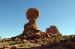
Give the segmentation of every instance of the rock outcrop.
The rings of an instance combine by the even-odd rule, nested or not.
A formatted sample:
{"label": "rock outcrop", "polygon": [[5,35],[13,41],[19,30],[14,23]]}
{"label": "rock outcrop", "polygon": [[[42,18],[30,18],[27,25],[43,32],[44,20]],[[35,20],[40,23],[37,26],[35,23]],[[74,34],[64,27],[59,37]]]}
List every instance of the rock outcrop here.
{"label": "rock outcrop", "polygon": [[53,34],[60,34],[60,33],[57,28],[57,27],[53,25],[54,26],[49,26],[51,27],[46,29],[46,33]]}
{"label": "rock outcrop", "polygon": [[49,26],[51,27],[46,29],[46,33],[48,37],[54,38],[56,38],[54,39],[59,41],[63,39],[62,36],[55,25],[51,26]]}

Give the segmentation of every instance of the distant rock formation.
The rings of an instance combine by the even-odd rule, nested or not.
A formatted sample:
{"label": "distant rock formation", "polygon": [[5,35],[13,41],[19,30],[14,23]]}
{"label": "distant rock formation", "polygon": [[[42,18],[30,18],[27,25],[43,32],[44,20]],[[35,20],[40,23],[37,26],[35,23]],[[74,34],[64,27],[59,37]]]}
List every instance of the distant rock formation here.
{"label": "distant rock formation", "polygon": [[55,25],[51,26],[49,26],[51,27],[46,29],[46,33],[48,37],[55,38],[55,39],[60,41],[62,38],[63,40],[62,36]]}
{"label": "distant rock formation", "polygon": [[53,34],[60,34],[60,33],[55,25],[51,26],[49,26],[51,27],[46,29],[46,33]]}

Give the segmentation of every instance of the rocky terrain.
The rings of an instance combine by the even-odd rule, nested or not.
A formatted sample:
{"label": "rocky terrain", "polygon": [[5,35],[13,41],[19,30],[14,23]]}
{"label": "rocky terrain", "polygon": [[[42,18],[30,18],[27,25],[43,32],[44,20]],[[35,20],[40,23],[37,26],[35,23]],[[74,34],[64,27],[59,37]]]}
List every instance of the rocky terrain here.
{"label": "rocky terrain", "polygon": [[42,31],[38,29],[37,22],[36,21],[39,15],[39,11],[35,8],[30,8],[27,10],[26,17],[28,20],[28,24],[27,22],[24,26],[24,30],[23,33],[14,37],[9,38],[0,40],[0,48],[3,49],[75,49],[75,36],[62,36],[59,31],[55,25],[53,25],[48,28],[47,28],[45,32],[42,32]]}

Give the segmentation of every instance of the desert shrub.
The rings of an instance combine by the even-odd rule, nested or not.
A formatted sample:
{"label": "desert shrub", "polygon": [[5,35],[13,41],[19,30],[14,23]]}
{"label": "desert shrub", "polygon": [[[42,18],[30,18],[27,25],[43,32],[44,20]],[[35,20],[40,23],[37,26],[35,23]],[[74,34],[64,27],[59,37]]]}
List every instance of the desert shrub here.
{"label": "desert shrub", "polygon": [[2,42],[4,43],[0,43],[0,46],[8,46],[10,44],[7,42]]}
{"label": "desert shrub", "polygon": [[52,43],[55,43],[53,44],[58,43],[61,41],[59,40],[58,39],[54,37],[53,39],[52,37]]}
{"label": "desert shrub", "polygon": [[27,47],[34,47],[39,46],[39,44],[31,43],[25,43],[24,46]]}
{"label": "desert shrub", "polygon": [[9,45],[21,44],[23,42],[19,41],[11,41],[10,40]]}
{"label": "desert shrub", "polygon": [[10,40],[9,45],[14,45],[18,43],[15,41],[11,41]]}

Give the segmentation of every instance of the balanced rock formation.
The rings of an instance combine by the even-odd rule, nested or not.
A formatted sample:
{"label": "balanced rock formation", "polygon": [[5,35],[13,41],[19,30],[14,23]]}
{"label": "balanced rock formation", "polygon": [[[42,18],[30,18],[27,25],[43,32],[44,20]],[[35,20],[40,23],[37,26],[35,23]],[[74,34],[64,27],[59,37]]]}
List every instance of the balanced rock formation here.
{"label": "balanced rock formation", "polygon": [[39,15],[39,11],[35,8],[30,8],[27,10],[26,17],[29,21],[29,22],[24,25],[24,32],[22,33],[26,33],[29,32],[27,33],[33,32],[33,33],[38,31],[36,20],[37,19]]}
{"label": "balanced rock formation", "polygon": [[42,32],[39,30],[38,29],[36,21],[39,15],[39,11],[35,8],[29,8],[26,13],[26,18],[30,21],[24,25],[24,28],[23,35],[26,35],[28,39],[37,38],[42,38],[46,37],[47,38],[51,38],[52,34],[53,35],[55,36],[56,34],[59,35],[60,33],[57,28],[56,26],[50,26],[50,28],[48,28],[47,27],[46,32]]}
{"label": "balanced rock formation", "polygon": [[[35,8],[29,8],[26,13],[26,17],[28,20],[28,22],[24,25],[24,29],[23,33],[15,37],[14,37],[10,39],[15,40],[17,38],[22,40],[25,39],[39,39],[46,38],[51,39],[53,37],[51,36],[61,37],[59,36],[60,34],[60,33],[57,28],[56,26],[51,26],[45,30],[47,31],[45,32],[43,32],[38,29],[36,21],[39,16],[39,11]],[[59,39],[59,38],[58,37],[58,39]],[[62,38],[60,38],[60,39],[61,39]]]}

